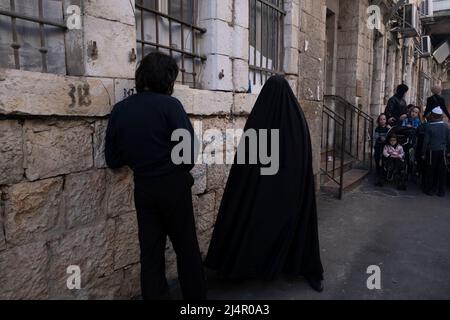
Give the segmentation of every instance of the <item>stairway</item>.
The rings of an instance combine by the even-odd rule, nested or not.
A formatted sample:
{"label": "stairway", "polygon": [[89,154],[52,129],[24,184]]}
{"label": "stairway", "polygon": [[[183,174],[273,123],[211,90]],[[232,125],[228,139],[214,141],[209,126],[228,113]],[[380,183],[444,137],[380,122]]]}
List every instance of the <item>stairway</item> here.
{"label": "stairway", "polygon": [[[339,196],[340,186],[340,174],[342,165],[340,159],[333,157],[333,151],[329,151],[328,154],[329,159],[327,159],[327,153],[323,152],[321,156],[321,166],[322,170],[321,177],[321,191],[334,195]],[[347,155],[344,157],[343,172],[343,192],[347,192],[352,190],[359,186],[364,179],[368,176],[370,172],[369,170],[360,168],[358,161]],[[327,168],[327,174],[324,168]]]}
{"label": "stairway", "polygon": [[356,107],[342,97],[333,95],[324,96],[324,102],[322,112],[322,130],[321,145],[322,151],[320,168],[321,170],[321,189],[324,191],[337,194],[338,198],[342,199],[344,192],[351,190],[358,186],[363,179],[368,175],[372,167],[372,160],[374,121],[371,116],[364,112],[360,106]]}

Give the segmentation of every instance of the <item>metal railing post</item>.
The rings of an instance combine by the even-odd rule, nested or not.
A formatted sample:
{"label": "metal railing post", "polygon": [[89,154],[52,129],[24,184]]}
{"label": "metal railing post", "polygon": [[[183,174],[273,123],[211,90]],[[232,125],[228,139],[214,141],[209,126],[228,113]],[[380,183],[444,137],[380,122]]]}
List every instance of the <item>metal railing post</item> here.
{"label": "metal railing post", "polygon": [[[340,177],[340,185],[339,194],[339,198],[341,201],[343,197],[344,179],[344,165],[345,153],[345,149],[343,148],[341,148],[341,158]],[[344,131],[343,129],[342,140],[342,146],[346,145],[345,144],[346,138],[345,130]],[[343,124],[343,128],[345,129],[346,127],[346,119],[344,118]]]}

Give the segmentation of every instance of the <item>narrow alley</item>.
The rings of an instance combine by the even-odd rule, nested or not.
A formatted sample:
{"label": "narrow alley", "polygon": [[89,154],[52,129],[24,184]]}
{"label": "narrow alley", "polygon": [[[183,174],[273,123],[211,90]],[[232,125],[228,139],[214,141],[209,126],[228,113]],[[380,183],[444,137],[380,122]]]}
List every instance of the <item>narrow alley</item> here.
{"label": "narrow alley", "polygon": [[[350,299],[450,299],[450,208],[450,194],[443,198],[425,196],[413,183],[407,192],[400,192],[388,186],[381,188],[375,188],[371,181],[366,180],[359,188],[348,194],[340,201],[323,194],[319,197],[319,225],[323,264],[325,271],[324,292],[320,294],[313,291],[303,279],[284,278],[273,282],[248,282],[234,285],[218,282],[213,274],[209,274],[210,292],[210,299],[255,300]],[[366,284],[369,275],[365,272],[370,265],[378,265],[381,270],[381,290],[368,290]]]}

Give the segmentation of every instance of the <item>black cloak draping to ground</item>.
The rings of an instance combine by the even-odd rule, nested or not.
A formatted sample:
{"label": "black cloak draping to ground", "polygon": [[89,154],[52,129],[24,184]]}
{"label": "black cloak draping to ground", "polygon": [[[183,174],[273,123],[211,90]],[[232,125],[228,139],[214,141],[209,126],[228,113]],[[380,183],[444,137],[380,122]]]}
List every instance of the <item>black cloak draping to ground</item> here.
{"label": "black cloak draping to ground", "polygon": [[309,129],[303,112],[287,81],[283,77],[273,76],[265,84],[248,119],[244,131],[251,129],[280,129],[280,167],[277,175],[269,176],[261,176],[261,165],[240,165],[235,163],[232,167],[222,201],[205,264],[209,268],[217,271],[221,277],[231,280],[264,279],[269,281],[282,273],[290,275],[312,277],[318,280],[323,280],[323,270],[320,258],[315,190],[312,166],[312,153]]}

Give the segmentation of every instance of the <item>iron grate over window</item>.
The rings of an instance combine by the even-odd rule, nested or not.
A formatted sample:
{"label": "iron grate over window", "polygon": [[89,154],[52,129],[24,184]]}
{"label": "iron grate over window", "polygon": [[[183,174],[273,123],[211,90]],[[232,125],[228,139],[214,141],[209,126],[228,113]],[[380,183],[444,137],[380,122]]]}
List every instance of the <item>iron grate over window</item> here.
{"label": "iron grate over window", "polygon": [[194,87],[198,87],[198,78],[201,65],[207,58],[203,55],[199,54],[198,45],[198,36],[205,33],[207,30],[196,25],[197,9],[197,0],[136,0],[136,16],[138,52],[139,59],[151,52],[158,51],[165,53],[173,57],[177,62],[181,71],[177,82]]}
{"label": "iron grate over window", "polygon": [[63,4],[61,0],[36,0],[32,1],[18,0],[0,0],[0,67],[20,69],[33,71],[57,73],[66,74],[64,34],[67,28],[64,22],[63,9]]}
{"label": "iron grate over window", "polygon": [[276,74],[284,74],[283,69],[283,57],[284,53],[283,46],[283,19],[286,14],[283,8],[283,0],[249,0],[250,16],[250,28],[249,32],[250,36],[249,57],[250,79],[254,86],[262,86],[269,77]]}

